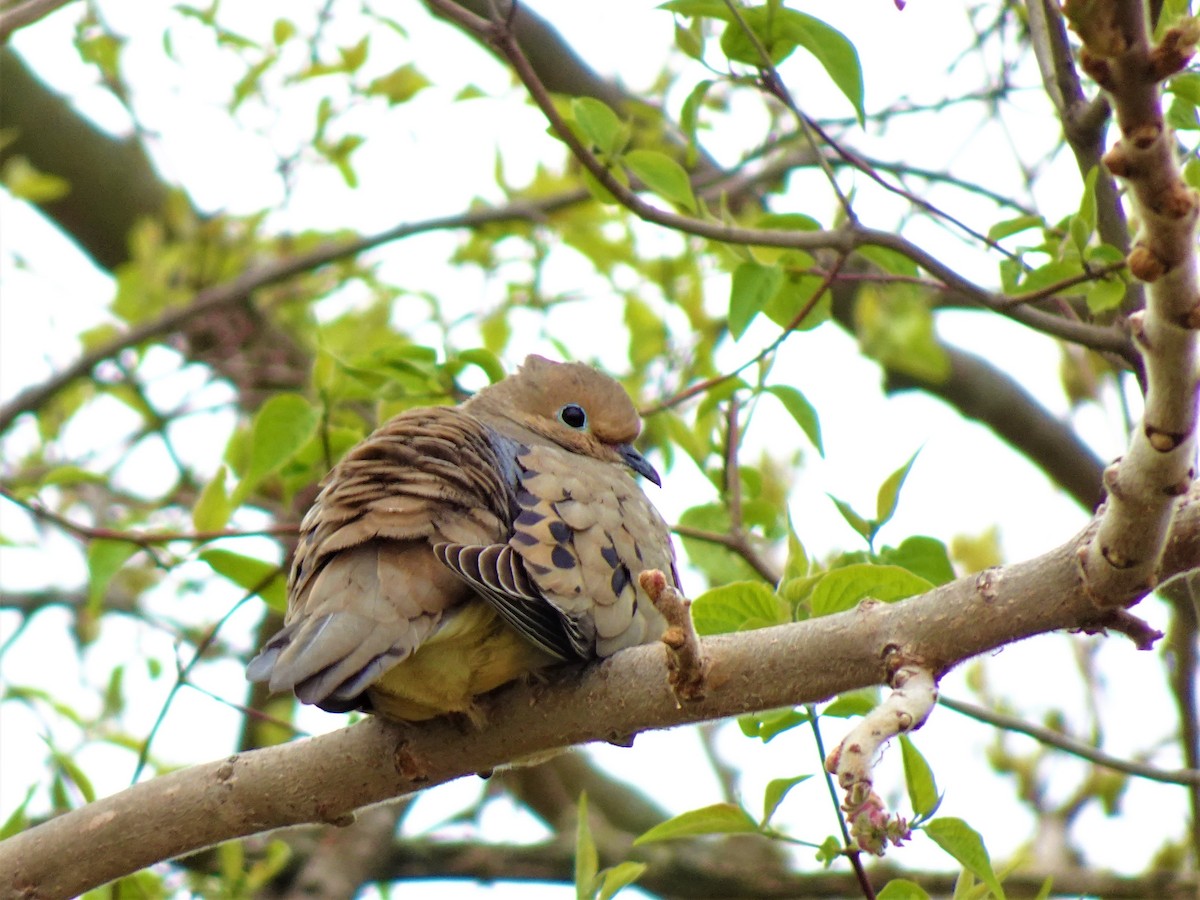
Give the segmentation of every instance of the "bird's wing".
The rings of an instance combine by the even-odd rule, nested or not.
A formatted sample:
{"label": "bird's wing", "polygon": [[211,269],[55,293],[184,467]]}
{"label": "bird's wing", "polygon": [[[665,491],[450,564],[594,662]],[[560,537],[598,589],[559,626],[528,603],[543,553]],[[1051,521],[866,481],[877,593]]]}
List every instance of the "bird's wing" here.
{"label": "bird's wing", "polygon": [[531,640],[563,658],[606,657],[620,649],[654,640],[661,634],[666,624],[636,580],[645,569],[661,569],[674,585],[678,582],[668,527],[635,482],[620,466],[540,444],[518,447],[517,513],[511,538],[501,547],[439,547],[438,555],[496,605],[502,616]]}
{"label": "bird's wing", "polygon": [[354,698],[433,634],[447,612],[470,596],[470,589],[431,552],[433,542],[492,543],[505,539],[513,512],[510,468],[498,460],[489,428],[455,407],[410,410],[386,424],[353,450],[330,472],[316,501],[304,519],[289,581],[289,607],[284,627],[248,666],[250,680],[269,682],[272,691],[294,690],[302,701],[334,708],[353,705]]}

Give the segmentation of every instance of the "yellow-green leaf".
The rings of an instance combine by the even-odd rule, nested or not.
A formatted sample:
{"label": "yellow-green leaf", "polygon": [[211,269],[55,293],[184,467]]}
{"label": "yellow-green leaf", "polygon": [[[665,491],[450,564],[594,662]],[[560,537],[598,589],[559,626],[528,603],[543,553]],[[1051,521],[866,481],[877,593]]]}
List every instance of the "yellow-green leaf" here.
{"label": "yellow-green leaf", "polygon": [[751,816],[741,807],[727,803],[719,803],[714,805],[686,812],[651,828],[634,841],[635,846],[657,841],[713,834],[753,833],[758,831],[757,825]]}
{"label": "yellow-green leaf", "polygon": [[690,212],[695,212],[696,204],[687,172],[677,162],[661,152],[648,150],[632,150],[621,158],[628,170],[659,196],[681,206]]}

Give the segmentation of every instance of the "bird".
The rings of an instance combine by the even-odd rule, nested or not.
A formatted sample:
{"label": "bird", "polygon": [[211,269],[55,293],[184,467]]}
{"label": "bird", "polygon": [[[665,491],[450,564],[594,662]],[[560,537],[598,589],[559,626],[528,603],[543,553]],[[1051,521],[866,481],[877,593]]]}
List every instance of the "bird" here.
{"label": "bird", "polygon": [[638,581],[642,570],[660,569],[674,588],[679,581],[669,527],[633,477],[635,473],[661,487],[660,475],[633,445],[642,424],[631,399],[618,382],[586,364],[529,356],[515,373],[483,388],[459,405],[408,409],[381,426],[333,467],[303,520],[288,580],[288,606],[284,626],[247,665],[247,678],[331,712],[362,710],[407,723],[459,712],[481,724],[477,696],[551,665],[607,658],[621,649],[658,640],[667,624]]}

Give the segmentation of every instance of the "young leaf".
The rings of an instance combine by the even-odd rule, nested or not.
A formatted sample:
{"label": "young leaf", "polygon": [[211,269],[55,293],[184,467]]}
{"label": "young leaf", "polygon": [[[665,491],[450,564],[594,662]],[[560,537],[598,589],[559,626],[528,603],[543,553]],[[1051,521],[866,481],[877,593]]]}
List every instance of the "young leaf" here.
{"label": "young leaf", "polygon": [[764,811],[760,827],[765,828],[780,804],[792,788],[810,778],[810,773],[791,778],[774,779],[768,783],[764,795]]}
{"label": "young leaf", "polygon": [[904,879],[892,879],[877,895],[877,900],[929,900],[930,896],[922,887],[914,882]]}
{"label": "young leaf", "polygon": [[747,262],[738,266],[732,275],[729,315],[729,329],[735,340],[741,337],[752,320],[773,296],[783,282],[783,274],[780,268]]}
{"label": "young leaf", "polygon": [[281,567],[277,564],[269,563],[222,549],[210,549],[199,554],[199,558],[206,563],[216,572],[247,591],[255,591],[275,611],[281,613],[286,612],[286,586]]}
{"label": "young leaf", "polygon": [[633,150],[622,156],[622,161],[629,171],[660,196],[683,207],[690,212],[695,212],[696,204],[687,172],[675,161],[661,152],[646,150]]}
{"label": "young leaf", "polygon": [[139,549],[137,545],[126,541],[100,539],[89,542],[87,549],[88,583],[88,607],[90,611],[99,612],[107,588],[112,579],[125,563]]}
{"label": "young leaf", "polygon": [[598,900],[608,900],[625,887],[635,882],[648,868],[647,864],[633,861],[625,861],[602,871],[602,883],[599,894]]}
{"label": "young leaf", "polygon": [[947,549],[943,543],[935,538],[924,536],[913,536],[904,540],[898,548],[885,547],[879,553],[879,562],[900,566],[936,585],[946,584],[956,577]]}
{"label": "young leaf", "polygon": [[224,528],[232,511],[232,506],[226,487],[228,467],[222,464],[212,480],[202,490],[193,509],[192,520],[194,528],[200,532],[217,531]]}
{"label": "young leaf", "polygon": [[932,770],[923,756],[915,746],[908,735],[900,734],[900,741],[906,786],[913,811],[919,816],[928,817],[934,813],[941,801]]}
{"label": "young leaf", "polygon": [[599,864],[598,852],[590,830],[587,815],[587,799],[586,792],[582,792],[579,799],[577,815],[577,829],[574,874],[577,900],[591,900],[595,895]]}
{"label": "young leaf", "polygon": [[815,409],[803,394],[796,388],[784,385],[775,385],[765,389],[780,400],[788,412],[801,428],[805,435],[823,458],[824,454],[819,418]]}
{"label": "young leaf", "polygon": [[873,524],[861,516],[847,503],[831,495],[827,495],[835,505],[845,522],[869,543],[873,539],[876,528]]}
{"label": "young leaf", "polygon": [[821,717],[846,718],[865,715],[875,708],[880,703],[879,690],[876,686],[844,692],[824,707],[820,712]]}
{"label": "young leaf", "polygon": [[719,803],[683,813],[651,828],[634,841],[634,846],[657,841],[713,834],[755,833],[759,830],[752,817],[741,807],[727,803]]}
{"label": "young leaf", "polygon": [[860,601],[868,598],[889,603],[933,589],[933,583],[897,566],[877,565],[862,563],[834,569],[824,575],[813,590],[809,602],[811,612],[814,617],[822,616],[851,609]]}
{"label": "young leaf", "polygon": [[835,85],[852,104],[860,126],[865,120],[863,73],[856,47],[841,32],[824,22],[809,15],[792,10],[784,10],[783,34],[813,55],[823,67]]}
{"label": "young leaf", "polygon": [[932,820],[924,825],[922,830],[936,843],[989,888],[998,900],[1005,900],[1005,895],[1000,883],[993,870],[989,856],[981,836],[962,819],[949,817],[944,817]]}
{"label": "young leaf", "polygon": [[876,530],[884,525],[893,516],[897,506],[900,491],[918,455],[918,450],[906,463],[892,473],[879,488],[877,496]]}
{"label": "young leaf", "polygon": [[736,582],[706,591],[693,601],[691,611],[694,624],[698,634],[707,635],[749,630],[786,623],[789,618],[783,605],[770,586],[761,582]]}
{"label": "young leaf", "polygon": [[233,504],[238,507],[263,479],[277,470],[311,439],[320,421],[320,412],[302,396],[292,393],[281,393],[273,396],[265,402],[256,415],[251,429],[248,467],[233,494]]}
{"label": "young leaf", "polygon": [[606,155],[616,154],[624,145],[627,138],[627,129],[613,110],[600,100],[590,97],[578,97],[571,102],[571,110],[575,121],[584,135],[599,152]]}
{"label": "young leaf", "polygon": [[766,743],[778,735],[809,722],[811,718],[807,712],[795,709],[780,709],[739,717],[737,722],[745,737],[756,738]]}

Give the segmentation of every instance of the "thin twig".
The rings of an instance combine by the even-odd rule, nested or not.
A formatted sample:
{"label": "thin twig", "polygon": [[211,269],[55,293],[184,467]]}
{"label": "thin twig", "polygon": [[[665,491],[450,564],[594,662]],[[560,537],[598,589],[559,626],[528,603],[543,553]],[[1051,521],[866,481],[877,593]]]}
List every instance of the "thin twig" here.
{"label": "thin twig", "polygon": [[1056,731],[1030,723],[1016,717],[973,704],[948,698],[943,695],[938,699],[938,703],[956,712],[993,726],[1029,736],[1040,742],[1107,768],[1137,777],[1165,783],[1188,785],[1200,785],[1200,770],[1192,769],[1166,770],[1112,756],[1094,747]]}
{"label": "thin twig", "polygon": [[84,525],[52,511],[39,501],[22,499],[6,487],[0,486],[0,496],[21,507],[38,520],[55,526],[82,540],[104,540],[121,541],[145,548],[167,543],[184,541],[197,544],[206,543],[225,538],[291,536],[299,533],[299,524],[280,525],[261,529],[246,530],[230,529],[192,532],[176,531],[149,531],[141,532]]}
{"label": "thin twig", "polygon": [[428,6],[494,45],[513,68],[556,135],[587,170],[623,206],[643,221],[726,244],[805,250],[832,250],[846,256],[862,246],[876,246],[896,251],[946,284],[982,305],[1044,333],[1100,351],[1114,353],[1127,358],[1133,355],[1128,338],[1120,329],[1074,321],[1023,306],[1004,308],[1006,298],[977,285],[909,240],[891,232],[867,228],[850,221],[835,230],[802,232],[741,227],[724,222],[695,218],[664,210],[646,201],[616,179],[610,170],[582,143],[563,118],[511,32],[501,23],[492,23],[460,7],[451,0],[426,0]]}

